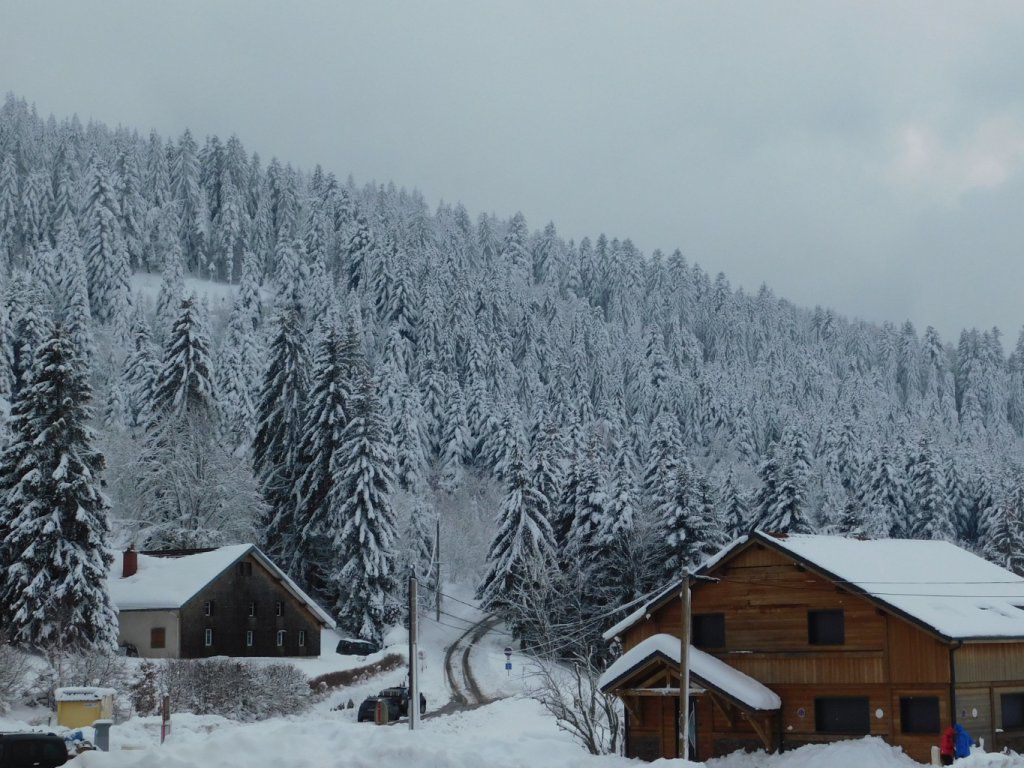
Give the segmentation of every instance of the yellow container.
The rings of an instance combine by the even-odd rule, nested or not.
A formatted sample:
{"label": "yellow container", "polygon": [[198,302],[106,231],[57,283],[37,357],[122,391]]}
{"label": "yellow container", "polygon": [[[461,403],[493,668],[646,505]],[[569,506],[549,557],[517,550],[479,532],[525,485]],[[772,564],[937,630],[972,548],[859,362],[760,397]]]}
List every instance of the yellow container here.
{"label": "yellow container", "polygon": [[114,689],[83,687],[61,688],[54,691],[57,708],[57,721],[59,725],[69,728],[78,728],[90,726],[97,720],[113,718],[113,706],[115,693]]}

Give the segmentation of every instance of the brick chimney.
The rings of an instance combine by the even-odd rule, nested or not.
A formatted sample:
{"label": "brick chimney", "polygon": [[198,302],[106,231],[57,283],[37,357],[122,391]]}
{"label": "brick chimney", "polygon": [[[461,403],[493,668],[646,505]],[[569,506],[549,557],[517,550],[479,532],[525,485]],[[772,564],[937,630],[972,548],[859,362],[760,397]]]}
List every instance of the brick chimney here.
{"label": "brick chimney", "polygon": [[134,545],[123,551],[123,562],[122,577],[127,578],[136,574],[138,569],[138,554]]}

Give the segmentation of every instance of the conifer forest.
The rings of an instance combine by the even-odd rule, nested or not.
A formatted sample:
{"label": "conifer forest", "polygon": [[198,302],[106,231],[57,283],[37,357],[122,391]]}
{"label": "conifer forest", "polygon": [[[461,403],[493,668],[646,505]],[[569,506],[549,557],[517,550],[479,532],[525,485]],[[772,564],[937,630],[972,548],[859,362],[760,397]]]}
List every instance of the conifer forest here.
{"label": "conifer forest", "polygon": [[796,306],[765,285],[753,292],[735,289],[726,275],[680,250],[641,252],[624,232],[596,232],[577,241],[560,236],[556,223],[474,211],[472,200],[431,206],[416,189],[351,179],[345,169],[295,167],[288,158],[263,157],[236,136],[162,135],[64,116],[42,116],[24,98],[8,95],[0,113],[0,626],[12,642],[29,647],[108,647],[116,641],[116,618],[101,579],[118,549],[196,548],[253,541],[332,614],[347,633],[375,641],[402,617],[406,575],[413,569],[429,581],[439,544],[446,577],[472,583],[480,600],[524,637],[542,620],[578,622],[574,642],[596,644],[611,614],[750,529],[950,540],[1024,576],[1024,338],[1011,329],[964,328],[955,339],[907,322],[875,324],[819,307]]}

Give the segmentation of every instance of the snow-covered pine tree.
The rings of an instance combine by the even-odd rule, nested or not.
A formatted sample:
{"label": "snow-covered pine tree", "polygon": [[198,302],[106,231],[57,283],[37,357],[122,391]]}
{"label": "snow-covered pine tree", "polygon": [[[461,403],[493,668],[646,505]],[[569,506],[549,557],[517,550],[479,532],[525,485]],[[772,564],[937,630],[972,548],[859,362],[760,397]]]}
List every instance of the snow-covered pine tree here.
{"label": "snow-covered pine tree", "polygon": [[15,262],[15,255],[18,251],[19,229],[19,209],[20,197],[17,168],[13,154],[7,152],[0,161],[0,271],[7,274]]}
{"label": "snow-covered pine tree", "polygon": [[506,612],[519,596],[523,578],[537,562],[554,562],[553,535],[548,521],[543,512],[543,498],[533,485],[520,444],[513,449],[507,476],[507,492],[498,521],[498,529],[490,544],[487,557],[488,570],[476,593],[485,609],[499,613]]}
{"label": "snow-covered pine tree", "polygon": [[465,464],[469,461],[471,438],[466,418],[465,406],[461,388],[456,381],[452,381],[449,386],[448,402],[441,439],[439,484],[442,489],[449,492],[455,491],[462,482]]}
{"label": "snow-covered pine tree", "polygon": [[[100,489],[104,458],[92,448],[94,437],[88,426],[91,394],[85,364],[65,330],[59,324],[36,352],[30,380],[20,396],[14,426],[15,441],[5,453],[3,514],[5,531],[0,595],[8,625],[9,638],[17,644],[47,650],[113,649],[116,642],[116,616],[104,585],[111,560],[108,550],[108,503]],[[17,464],[6,463],[16,457]]]}
{"label": "snow-covered pine tree", "polygon": [[718,550],[721,539],[721,524],[714,510],[714,497],[709,483],[703,474],[694,469],[690,461],[684,457],[679,460],[667,500],[663,504],[660,511],[660,521],[667,550],[665,565],[665,578],[678,578],[684,569],[691,569]]}
{"label": "snow-covered pine tree", "polygon": [[[217,541],[227,532],[224,517],[231,505],[225,504],[225,494],[231,492],[217,473],[224,471],[222,450],[217,441],[218,425],[217,401],[206,320],[194,297],[182,300],[177,318],[169,332],[159,370],[153,387],[142,462],[145,469],[137,514],[139,519],[153,521],[143,535],[147,543],[178,547],[205,546]],[[244,504],[243,499],[231,499],[235,504]]]}
{"label": "snow-covered pine tree", "polygon": [[92,320],[89,301],[87,276],[77,234],[69,228],[62,228],[57,235],[56,259],[58,304],[61,309],[69,334],[76,345],[79,355],[88,362],[93,353]]}
{"label": "snow-covered pine tree", "polygon": [[990,561],[1024,577],[1024,474],[1019,471],[1012,478],[1001,499],[988,518],[982,545],[982,554]]}
{"label": "snow-covered pine tree", "polygon": [[810,462],[808,447],[802,431],[794,426],[789,426],[784,431],[780,441],[759,470],[762,486],[757,495],[755,514],[755,528],[771,532],[808,533],[813,531],[807,497]]}
{"label": "snow-covered pine tree", "polygon": [[336,562],[333,546],[340,529],[336,527],[342,522],[333,514],[331,493],[335,479],[331,469],[336,453],[342,449],[343,431],[354,413],[356,373],[362,362],[358,332],[352,320],[343,332],[334,317],[327,317],[321,329],[315,347],[299,445],[299,461],[302,468],[294,491],[295,548],[284,563],[291,574],[329,604],[335,604],[341,595],[325,591],[331,586],[329,575]]}
{"label": "snow-covered pine tree", "polygon": [[334,540],[335,568],[329,577],[332,591],[339,596],[335,612],[344,628],[359,637],[379,642],[387,625],[398,616],[398,583],[395,520],[390,498],[394,486],[391,472],[390,439],[370,371],[360,364],[352,413],[331,463],[332,486],[329,504],[335,522],[331,527],[338,532]]}
{"label": "snow-covered pine tree", "polygon": [[261,525],[261,537],[264,550],[280,562],[289,562],[295,545],[294,497],[293,490],[301,470],[299,446],[308,387],[307,380],[308,355],[303,328],[301,305],[292,303],[281,306],[274,323],[276,330],[269,349],[269,363],[265,373],[256,411],[257,428],[252,455],[254,471],[268,509],[268,517]]}
{"label": "snow-covered pine tree", "polygon": [[247,451],[253,440],[256,429],[256,406],[257,388],[261,369],[260,352],[249,309],[243,302],[241,296],[237,296],[232,307],[225,339],[222,344],[217,370],[222,432],[224,440],[237,451]]}
{"label": "snow-covered pine tree", "polygon": [[152,415],[154,388],[160,372],[160,366],[148,323],[142,311],[136,311],[131,331],[129,351],[125,358],[122,376],[125,386],[129,427],[143,427],[148,424]]}
{"label": "snow-covered pine tree", "polygon": [[115,191],[107,168],[95,152],[90,159],[83,226],[91,315],[100,324],[109,324],[119,317],[124,318],[130,303],[130,270],[120,224],[120,212]]}
{"label": "snow-covered pine tree", "polygon": [[910,499],[909,510],[910,525],[908,533],[911,538],[938,539],[954,541],[955,535],[948,496],[946,490],[944,474],[936,459],[929,440],[925,437],[920,442],[909,464],[907,491]]}
{"label": "snow-covered pine tree", "polygon": [[734,471],[730,470],[718,492],[720,514],[728,539],[736,538],[749,532],[749,513],[747,501],[737,482]]}
{"label": "snow-covered pine tree", "polygon": [[157,298],[156,311],[158,331],[161,335],[169,328],[177,316],[181,301],[185,298],[184,265],[184,259],[182,248],[175,242],[165,253],[163,257],[162,280]]}

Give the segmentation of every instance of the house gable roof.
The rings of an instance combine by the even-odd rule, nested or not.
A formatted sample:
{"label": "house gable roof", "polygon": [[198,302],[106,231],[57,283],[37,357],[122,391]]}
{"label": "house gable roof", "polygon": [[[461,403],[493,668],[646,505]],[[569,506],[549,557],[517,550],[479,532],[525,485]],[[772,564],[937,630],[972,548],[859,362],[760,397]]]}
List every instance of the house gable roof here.
{"label": "house gable roof", "polygon": [[121,559],[117,557],[108,574],[107,586],[112,600],[119,611],[145,610],[178,610],[245,555],[251,555],[297,600],[304,604],[317,620],[331,628],[335,627],[335,621],[266,555],[253,544],[240,544],[199,551],[188,554],[138,554],[138,571],[127,579],[121,576]]}
{"label": "house gable roof", "polygon": [[[971,641],[1024,639],[1024,579],[963,549],[944,541],[888,539],[863,539],[817,535],[773,535],[757,531],[730,544],[695,572],[700,575],[707,575],[750,545],[761,544],[781,553],[825,578],[946,641]],[[682,582],[677,581],[604,633],[606,640],[619,635],[678,595]]]}
{"label": "house gable roof", "polygon": [[[703,687],[712,689],[743,709],[757,711],[776,711],[782,706],[780,697],[761,683],[713,656],[691,646],[689,652],[689,663],[691,678]],[[646,639],[625,653],[608,667],[599,680],[599,687],[604,693],[620,688],[639,672],[652,665],[662,665],[678,679],[681,648],[679,638],[662,632]]]}

